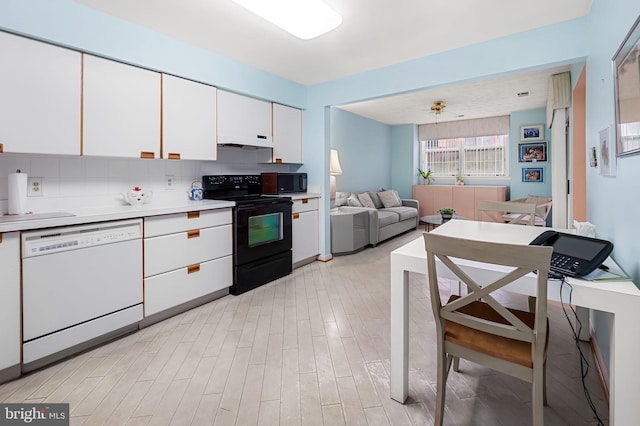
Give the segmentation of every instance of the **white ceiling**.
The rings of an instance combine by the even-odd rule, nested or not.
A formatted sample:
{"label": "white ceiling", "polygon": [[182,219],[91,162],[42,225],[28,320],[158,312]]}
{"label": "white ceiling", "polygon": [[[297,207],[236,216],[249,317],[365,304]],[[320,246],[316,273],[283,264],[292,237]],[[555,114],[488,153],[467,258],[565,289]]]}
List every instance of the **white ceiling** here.
{"label": "white ceiling", "polygon": [[[401,0],[324,0],[343,17],[343,22],[336,30],[311,40],[300,40],[229,0],[74,0],[79,3],[200,47],[304,85],[312,85],[425,56],[583,16],[589,13],[592,0],[547,0],[527,1],[501,0]],[[509,97],[513,91],[532,90],[532,96],[541,90],[540,79],[544,80],[546,94],[546,74],[538,72],[511,78],[513,86],[497,81],[492,91],[485,83],[470,83],[454,91],[454,86],[433,89],[426,93],[415,93],[343,108],[388,124],[429,122],[429,106],[436,100],[443,100],[448,106],[442,120],[455,118],[453,112],[472,119],[473,111],[492,109],[500,113],[499,101],[493,105],[488,102],[499,90]],[[509,99],[504,103],[520,109],[530,109]]]}

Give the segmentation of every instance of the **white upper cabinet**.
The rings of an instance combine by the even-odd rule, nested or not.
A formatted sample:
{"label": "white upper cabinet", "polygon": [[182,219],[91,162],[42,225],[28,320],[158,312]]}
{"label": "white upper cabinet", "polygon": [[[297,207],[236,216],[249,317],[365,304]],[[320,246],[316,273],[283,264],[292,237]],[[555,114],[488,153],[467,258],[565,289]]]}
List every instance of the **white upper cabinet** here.
{"label": "white upper cabinet", "polygon": [[274,142],[273,157],[273,162],[278,163],[290,163],[303,164],[303,119],[302,110],[273,103],[273,138]]}
{"label": "white upper cabinet", "polygon": [[218,90],[217,95],[218,102],[217,109],[217,144],[238,144],[273,148],[272,127],[272,103],[232,93]]}
{"label": "white upper cabinet", "polygon": [[0,54],[2,58],[0,69],[0,152],[76,155],[80,154],[81,58],[81,53],[5,33],[0,31]]}
{"label": "white upper cabinet", "polygon": [[83,155],[123,157],[158,158],[160,150],[161,112],[160,85],[160,73],[84,54],[83,96]]}
{"label": "white upper cabinet", "polygon": [[163,147],[162,158],[173,159],[217,160],[216,130],[216,88],[211,86],[164,74],[162,74],[162,143]]}

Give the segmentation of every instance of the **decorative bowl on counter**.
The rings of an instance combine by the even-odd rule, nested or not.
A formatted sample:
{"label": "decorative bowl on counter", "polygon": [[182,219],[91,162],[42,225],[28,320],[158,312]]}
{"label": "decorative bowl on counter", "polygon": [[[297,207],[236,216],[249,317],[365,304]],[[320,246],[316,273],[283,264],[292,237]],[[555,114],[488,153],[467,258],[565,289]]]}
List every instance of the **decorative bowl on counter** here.
{"label": "decorative bowl on counter", "polygon": [[152,190],[144,190],[137,186],[132,189],[128,190],[125,194],[121,194],[126,202],[133,206],[148,203],[151,201],[153,194]]}

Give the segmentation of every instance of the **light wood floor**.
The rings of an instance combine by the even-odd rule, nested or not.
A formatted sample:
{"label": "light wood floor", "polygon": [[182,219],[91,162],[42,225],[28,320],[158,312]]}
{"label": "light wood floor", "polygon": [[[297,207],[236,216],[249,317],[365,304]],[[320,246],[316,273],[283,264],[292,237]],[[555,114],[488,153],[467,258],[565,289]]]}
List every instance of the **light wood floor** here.
{"label": "light wood floor", "polygon": [[[0,402],[69,402],[72,425],[126,424],[219,425],[323,425],[359,424],[364,425],[432,425],[435,396],[434,328],[425,277],[411,274],[410,400],[403,406],[389,398],[389,251],[422,234],[416,230],[351,256],[336,257],[329,263],[316,262],[295,270],[292,275],[240,296],[225,297],[9,383],[0,386]],[[448,381],[446,425],[531,425],[530,384],[463,361],[459,373],[452,372]],[[546,425],[597,425],[586,403],[582,387],[577,350],[560,305],[549,305],[551,331],[548,364],[548,407],[544,408]],[[609,413],[593,366],[585,382],[606,425]],[[514,306],[526,309],[526,299],[513,299]]]}

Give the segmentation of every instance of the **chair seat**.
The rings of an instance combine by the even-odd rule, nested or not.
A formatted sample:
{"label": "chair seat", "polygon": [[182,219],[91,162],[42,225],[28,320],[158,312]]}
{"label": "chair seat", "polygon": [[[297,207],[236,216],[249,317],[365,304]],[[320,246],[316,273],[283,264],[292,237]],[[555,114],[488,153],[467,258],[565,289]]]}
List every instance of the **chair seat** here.
{"label": "chair seat", "polygon": [[[534,216],[534,225],[537,226],[546,226],[546,220],[538,216]],[[521,215],[520,214],[514,213],[507,213],[509,214],[504,214],[502,217],[508,220],[512,220],[517,218]],[[524,215],[520,220],[523,224],[528,222],[530,220],[530,216],[528,215]]]}
{"label": "chair seat", "polygon": [[[463,347],[530,368],[533,368],[532,349],[532,343],[520,341],[484,332],[455,323],[447,321],[445,329],[445,340]],[[475,301],[457,310],[471,316],[505,324],[510,324],[486,303]],[[533,328],[535,320],[535,314],[529,312],[513,309],[508,310],[529,326]],[[546,359],[546,353],[549,333],[545,342],[544,358]],[[453,294],[449,299],[449,303],[460,297]]]}

